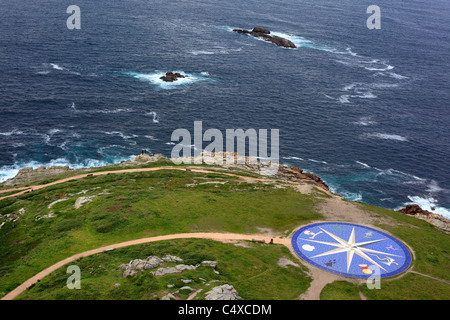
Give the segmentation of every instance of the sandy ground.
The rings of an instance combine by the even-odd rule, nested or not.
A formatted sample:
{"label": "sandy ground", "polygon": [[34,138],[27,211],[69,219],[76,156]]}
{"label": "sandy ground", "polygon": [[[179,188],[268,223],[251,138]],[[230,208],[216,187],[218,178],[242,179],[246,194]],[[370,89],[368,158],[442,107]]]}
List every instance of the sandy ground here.
{"label": "sandy ground", "polygon": [[384,224],[397,225],[398,222],[390,218],[386,217],[381,217],[375,213],[364,210],[359,207],[358,204],[346,201],[339,197],[334,197],[330,199],[325,199],[317,208],[320,213],[324,216],[326,220],[331,220],[366,225]]}

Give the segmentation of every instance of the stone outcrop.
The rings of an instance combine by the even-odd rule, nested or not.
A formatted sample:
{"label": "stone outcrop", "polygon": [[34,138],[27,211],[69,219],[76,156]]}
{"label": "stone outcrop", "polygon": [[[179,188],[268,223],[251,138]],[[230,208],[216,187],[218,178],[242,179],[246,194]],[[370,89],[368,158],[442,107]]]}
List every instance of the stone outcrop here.
{"label": "stone outcrop", "polygon": [[[24,213],[25,215],[25,210],[24,208],[20,208],[17,213],[6,214],[4,215],[0,215],[0,221],[9,222],[17,222]],[[3,222],[2,227],[4,224]]]}
{"label": "stone outcrop", "polygon": [[11,186],[21,184],[26,184],[40,179],[65,173],[72,170],[67,166],[52,166],[48,168],[42,166],[34,170],[32,167],[26,167],[18,171],[15,177],[7,180],[2,184],[6,186]]}
{"label": "stone outcrop", "polygon": [[183,263],[184,261],[184,260],[176,256],[171,255],[167,255],[161,259],[165,262],[172,262]]}
{"label": "stone outcrop", "polygon": [[238,293],[232,285],[225,284],[223,285],[214,287],[213,289],[206,293],[205,300],[242,300],[242,299],[238,294]]}
{"label": "stone outcrop", "polygon": [[414,215],[418,214],[428,216],[432,215],[433,213],[430,212],[422,209],[419,205],[413,204],[412,205],[408,205],[404,208],[397,211],[408,215]]}
{"label": "stone outcrop", "polygon": [[[202,163],[216,164],[226,168],[238,167],[250,170],[256,173],[262,174],[266,171],[270,172],[269,176],[274,176],[281,179],[299,182],[305,182],[310,183],[328,191],[330,191],[328,186],[321,178],[314,174],[306,172],[299,168],[295,167],[290,167],[270,162],[272,161],[261,161],[253,157],[239,155],[237,152],[210,152],[204,151],[195,157],[178,158],[177,160],[187,163]],[[230,162],[227,158],[231,158]]]}
{"label": "stone outcrop", "polygon": [[450,233],[450,220],[438,214],[433,213],[422,209],[419,205],[412,204],[405,207],[397,211],[404,214],[412,216],[424,220],[433,225],[439,229],[447,233]]}
{"label": "stone outcrop", "polygon": [[[176,256],[171,255],[167,255],[162,258],[155,256],[150,256],[146,259],[136,259],[132,260],[127,264],[123,264],[118,267],[119,270],[124,270],[123,277],[131,277],[135,275],[140,271],[157,268],[164,262],[173,262],[182,263],[184,260]],[[157,276],[172,273],[179,273],[184,271],[188,269],[192,270],[191,266],[180,265],[175,267],[173,271],[171,268],[159,268],[156,272],[151,272]]]}
{"label": "stone outcrop", "polygon": [[167,275],[168,274],[174,274],[181,273],[188,270],[195,270],[199,267],[198,266],[181,264],[174,267],[166,267],[160,268],[153,272],[151,272],[154,276],[158,277]]}
{"label": "stone outcrop", "polygon": [[160,77],[160,79],[166,82],[172,82],[176,81],[181,78],[185,78],[189,76],[186,75],[183,75],[179,73],[167,72],[164,76]]}
{"label": "stone outcrop", "polygon": [[[184,260],[179,257],[171,255],[167,255],[162,258],[155,256],[150,256],[145,259],[136,259],[132,260],[127,264],[123,264],[118,267],[119,270],[124,270],[123,277],[131,277],[137,274],[138,272],[151,269],[154,269],[158,267],[162,264],[168,262],[177,263],[181,263],[173,267],[162,267],[156,270],[151,272],[153,275],[158,277],[167,275],[168,274],[174,274],[181,273],[188,270],[195,270],[201,266],[208,266],[214,269],[218,266],[218,262],[214,261],[204,261],[197,265],[187,265],[183,264]],[[192,280],[185,280],[184,283],[188,283],[192,282]]]}
{"label": "stone outcrop", "polygon": [[271,42],[277,45],[278,46],[288,48],[296,48],[296,45],[291,41],[287,39],[277,36],[271,35],[269,30],[265,28],[258,27],[254,27],[252,31],[247,30],[235,29],[232,31],[242,34],[247,34],[257,38],[260,38],[266,41]]}
{"label": "stone outcrop", "polygon": [[155,162],[163,159],[167,159],[164,155],[160,154],[156,154],[151,156],[147,154],[143,153],[145,154],[140,154],[133,159],[134,160],[122,161],[121,164],[122,166],[126,166],[128,164],[135,164],[135,162]]}
{"label": "stone outcrop", "polygon": [[176,298],[173,294],[169,293],[168,294],[162,297],[161,300],[176,300]]}
{"label": "stone outcrop", "polygon": [[138,259],[132,260],[127,264],[123,264],[118,267],[118,269],[123,270],[124,270],[123,276],[124,278],[133,276],[137,274],[139,270],[140,271],[156,268],[157,267],[164,262],[163,260],[156,256],[149,256],[148,258],[144,260],[142,259]]}
{"label": "stone outcrop", "polygon": [[212,267],[214,269],[217,267],[218,263],[217,261],[203,261],[202,260],[201,265],[206,266]]}
{"label": "stone outcrop", "polygon": [[280,165],[278,170],[277,177],[282,178],[293,181],[309,181],[314,183],[319,186],[325,188],[323,189],[329,190],[329,188],[324,181],[320,180],[322,179],[316,175],[311,173],[305,172],[301,169],[296,167],[289,167],[281,165]]}
{"label": "stone outcrop", "polygon": [[85,203],[89,202],[93,201],[91,200],[96,196],[90,196],[86,197],[80,197],[76,200],[74,205],[74,209],[78,209],[82,207]]}

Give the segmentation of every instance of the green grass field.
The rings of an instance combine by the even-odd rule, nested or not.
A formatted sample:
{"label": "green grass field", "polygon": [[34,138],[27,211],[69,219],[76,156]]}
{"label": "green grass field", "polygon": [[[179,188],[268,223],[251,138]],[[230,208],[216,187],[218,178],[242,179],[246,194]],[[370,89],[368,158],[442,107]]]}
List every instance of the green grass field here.
{"label": "green grass field", "polygon": [[[219,231],[239,233],[258,233],[257,227],[270,228],[276,232],[287,234],[300,224],[322,217],[312,209],[319,200],[311,196],[304,196],[290,189],[276,189],[272,186],[259,183],[247,183],[237,179],[217,174],[199,174],[165,170],[148,173],[134,173],[93,177],[57,185],[25,195],[0,201],[0,214],[14,213],[24,207],[26,212],[17,223],[8,222],[0,231],[0,292],[7,293],[28,278],[56,262],[76,253],[114,243],[157,235],[177,233],[205,231]],[[73,209],[76,197],[97,195],[102,192],[106,193],[96,197],[79,209]],[[47,215],[50,211],[47,205],[65,197],[69,200],[54,204],[52,209],[56,218],[36,220],[36,217]],[[69,197],[84,190],[89,190],[84,194]],[[200,184],[205,182],[218,181],[218,184]]]}
{"label": "green grass field", "polygon": [[[159,299],[168,293],[173,293],[178,298],[186,299],[192,291],[186,290],[174,293],[184,286],[188,286],[195,290],[203,289],[194,299],[203,299],[204,295],[215,286],[225,284],[232,284],[243,299],[259,300],[278,299],[294,299],[307,289],[311,280],[306,274],[304,266],[300,268],[291,266],[284,268],[277,265],[278,260],[283,257],[295,260],[286,247],[278,245],[247,243],[247,247],[242,247],[209,240],[186,240],[164,241],[156,243],[128,247],[80,259],[70,264],[80,266],[81,274],[81,290],[69,290],[66,285],[68,276],[66,272],[67,268],[61,268],[29,290],[20,295],[18,299],[112,299],[116,300],[127,299]],[[183,258],[185,264],[193,265],[198,264],[205,260],[213,260],[218,262],[217,270],[219,275],[215,274],[211,267],[202,266],[195,270],[186,271],[181,274],[172,274],[159,277],[154,276],[149,272],[155,270],[144,270],[134,277],[122,278],[123,270],[117,270],[118,266],[136,258],[144,259],[151,255],[161,257],[170,254]],[[182,279],[193,280],[188,284],[183,284]],[[163,266],[177,264],[167,263]],[[169,289],[167,285],[175,285]]]}
{"label": "green grass field", "polygon": [[[142,173],[111,174],[74,180],[12,198],[0,200],[0,223],[6,222],[0,231],[0,298],[40,271],[74,254],[119,242],[160,235],[193,232],[227,232],[247,234],[259,234],[263,228],[286,238],[298,226],[325,219],[320,212],[320,205],[330,197],[315,189],[311,194],[302,194],[290,188],[280,188],[274,183],[251,182],[217,173],[207,174],[173,170],[162,170]],[[62,279],[68,279],[64,269],[59,270],[19,297],[25,299],[112,299],[121,298],[144,299],[159,299],[165,290],[166,280],[139,275],[134,279],[121,280],[116,269],[118,265],[135,258],[143,258],[153,252],[184,255],[187,260],[198,251],[205,257],[224,263],[220,281],[234,285],[244,299],[295,299],[308,288],[310,280],[301,269],[291,267],[284,269],[275,264],[281,256],[290,256],[286,248],[277,246],[255,246],[251,249],[204,240],[171,241],[170,252],[164,252],[169,242],[127,248],[82,259],[79,263],[85,270],[84,285],[86,290],[67,291],[61,284]],[[424,221],[388,210],[364,204],[353,204],[377,216],[390,218],[394,223],[376,225],[407,243],[415,255],[413,270],[449,281],[450,259],[450,241],[448,235]],[[328,284],[322,292],[322,299],[359,299],[360,290],[368,299],[406,299],[416,297],[420,299],[449,299],[450,285],[414,274],[409,275],[392,281],[383,281],[383,290],[369,291],[348,282]],[[91,201],[76,210],[73,206],[79,197],[91,197]],[[17,214],[22,207],[26,211],[15,223],[5,218],[7,214]],[[212,279],[207,270],[196,270],[191,276]],[[271,294],[257,290],[257,283],[263,280]],[[147,166],[162,166],[164,160]],[[142,290],[143,283],[153,290]],[[56,181],[69,175],[51,178]],[[255,176],[244,170],[242,175]],[[118,288],[111,286],[118,282],[122,285]],[[180,279],[168,279],[179,284]],[[116,166],[107,170],[123,169]],[[196,297],[202,299],[204,291]],[[237,168],[232,173],[241,174]],[[46,219],[51,212],[54,217]],[[235,258],[236,268],[231,262]],[[92,277],[89,268],[93,268]]]}

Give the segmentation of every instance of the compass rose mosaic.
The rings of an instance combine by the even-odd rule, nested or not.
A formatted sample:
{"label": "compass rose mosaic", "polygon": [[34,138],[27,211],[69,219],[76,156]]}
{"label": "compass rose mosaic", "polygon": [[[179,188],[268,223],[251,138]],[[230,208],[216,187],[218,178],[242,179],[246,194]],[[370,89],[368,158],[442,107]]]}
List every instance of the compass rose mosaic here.
{"label": "compass rose mosaic", "polygon": [[377,266],[381,272],[380,277],[388,277],[396,275],[406,270],[411,263],[411,255],[408,249],[398,240],[393,237],[374,229],[364,226],[346,223],[329,223],[327,222],[308,225],[298,230],[294,235],[292,239],[292,244],[295,251],[300,257],[309,263],[322,269],[327,271],[349,277],[366,278],[372,274],[373,265]]}

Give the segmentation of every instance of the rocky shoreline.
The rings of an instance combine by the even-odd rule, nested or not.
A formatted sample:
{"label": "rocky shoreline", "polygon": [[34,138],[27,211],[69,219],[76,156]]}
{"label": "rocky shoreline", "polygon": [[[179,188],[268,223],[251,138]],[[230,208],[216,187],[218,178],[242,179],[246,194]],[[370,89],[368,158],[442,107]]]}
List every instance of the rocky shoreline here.
{"label": "rocky shoreline", "polygon": [[73,171],[73,169],[70,169],[69,166],[54,166],[48,167],[42,166],[35,169],[32,167],[26,167],[19,170],[15,177],[9,179],[0,184],[4,186],[13,186],[23,184],[27,184],[34,180],[41,179],[54,176]]}
{"label": "rocky shoreline", "polygon": [[258,27],[254,27],[251,31],[243,29],[233,29],[233,31],[238,33],[241,34],[246,34],[254,37],[257,38],[263,39],[265,41],[273,43],[278,46],[288,48],[297,48],[295,44],[291,41],[287,39],[277,36],[271,35],[270,29]]}
{"label": "rocky shoreline", "polygon": [[[43,179],[74,171],[78,172],[83,171],[89,172],[90,168],[81,169],[77,170],[71,169],[67,166],[54,166],[47,168],[42,166],[36,169],[29,167],[24,168],[19,171],[16,176],[0,184],[4,186],[13,186],[29,184]],[[307,172],[297,167],[279,165],[275,177],[284,180],[295,182],[301,182],[313,185],[326,192],[332,194],[327,184],[321,178],[314,174]],[[424,210],[419,206],[414,204],[397,211],[398,212],[426,221],[445,233],[450,233],[450,220],[440,215]],[[217,164],[226,169],[230,169],[235,167],[247,170],[254,173],[259,173],[262,168],[267,167],[271,163],[262,162],[247,156],[239,156],[236,152],[230,155],[236,160],[231,166],[225,162]],[[137,164],[144,164],[163,160],[172,161],[170,159],[161,154],[152,155],[144,154],[140,154],[135,159],[121,161],[118,166],[123,167],[134,166]],[[207,157],[225,159],[231,154],[225,152],[221,153],[208,153],[204,152],[199,155],[203,160]],[[194,156],[191,163],[196,163]],[[107,167],[113,167],[117,165],[111,165]]]}
{"label": "rocky shoreline", "polygon": [[404,208],[397,211],[404,214],[415,217],[422,220],[425,220],[439,229],[447,233],[450,233],[450,220],[438,214],[433,213],[422,209],[419,205],[414,204],[408,205]]}

